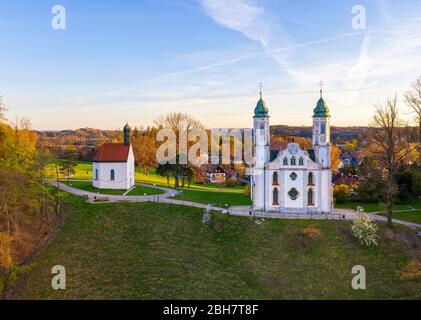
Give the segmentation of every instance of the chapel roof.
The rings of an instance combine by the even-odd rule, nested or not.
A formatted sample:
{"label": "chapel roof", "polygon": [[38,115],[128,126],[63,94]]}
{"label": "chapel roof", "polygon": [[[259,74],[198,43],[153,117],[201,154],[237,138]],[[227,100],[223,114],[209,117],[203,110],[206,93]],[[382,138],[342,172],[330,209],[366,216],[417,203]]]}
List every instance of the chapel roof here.
{"label": "chapel roof", "polygon": [[130,145],[127,146],[123,143],[104,143],[98,150],[93,158],[93,162],[127,162],[130,148]]}

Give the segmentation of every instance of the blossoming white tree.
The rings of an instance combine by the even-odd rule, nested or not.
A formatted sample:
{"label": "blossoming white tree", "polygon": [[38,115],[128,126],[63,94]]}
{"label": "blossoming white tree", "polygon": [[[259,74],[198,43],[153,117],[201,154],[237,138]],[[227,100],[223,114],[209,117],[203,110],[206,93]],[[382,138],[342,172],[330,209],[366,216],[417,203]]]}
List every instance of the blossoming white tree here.
{"label": "blossoming white tree", "polygon": [[367,213],[365,213],[363,207],[357,207],[357,216],[353,223],[351,229],[352,235],[358,239],[362,245],[370,246],[377,245],[379,237],[377,236],[378,226]]}

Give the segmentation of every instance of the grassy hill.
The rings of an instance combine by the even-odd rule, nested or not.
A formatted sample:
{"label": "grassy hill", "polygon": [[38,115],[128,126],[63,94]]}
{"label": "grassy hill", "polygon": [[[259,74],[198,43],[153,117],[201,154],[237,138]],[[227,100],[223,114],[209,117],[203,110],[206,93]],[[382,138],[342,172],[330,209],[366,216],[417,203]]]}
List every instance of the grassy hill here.
{"label": "grassy hill", "polygon": [[[421,298],[420,279],[412,276],[402,279],[397,275],[413,260],[419,258],[420,239],[416,239],[413,231],[399,226],[395,235],[383,230],[379,248],[362,248],[349,234],[349,222],[329,221],[267,220],[258,225],[253,218],[228,216],[212,213],[212,221],[207,225],[201,224],[202,210],[188,207],[151,203],[126,203],[90,205],[80,198],[68,195],[63,208],[69,215],[57,238],[36,260],[24,278],[20,280],[10,296],[15,298],[48,299],[153,299],[173,298],[178,299],[300,299],[364,299]],[[64,265],[67,273],[67,290],[57,291],[51,289],[51,268],[55,265]],[[355,265],[364,265],[367,271],[367,290],[352,290],[351,285],[351,268]]]}

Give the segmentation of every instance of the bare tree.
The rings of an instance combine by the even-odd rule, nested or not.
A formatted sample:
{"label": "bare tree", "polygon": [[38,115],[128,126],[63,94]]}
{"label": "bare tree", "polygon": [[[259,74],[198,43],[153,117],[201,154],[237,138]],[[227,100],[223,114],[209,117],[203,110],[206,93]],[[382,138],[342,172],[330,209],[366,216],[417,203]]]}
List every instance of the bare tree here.
{"label": "bare tree", "polygon": [[406,156],[412,152],[414,147],[411,147],[408,137],[409,130],[407,125],[400,119],[397,104],[397,97],[393,99],[388,99],[384,105],[377,105],[375,111],[370,128],[370,138],[372,143],[369,151],[374,159],[377,161],[384,174],[386,184],[385,186],[387,213],[387,223],[388,227],[392,228],[392,218],[394,199],[397,190],[394,179],[394,174],[402,163]]}
{"label": "bare tree", "polygon": [[185,179],[188,177],[189,185],[193,174],[193,169],[191,164],[180,164],[180,155],[184,155],[180,150],[180,130],[186,134],[193,130],[198,129],[204,129],[203,125],[200,121],[189,115],[181,112],[171,113],[164,115],[162,115],[156,120],[154,122],[158,129],[164,128],[171,129],[175,133],[176,137],[176,163],[170,166],[173,173],[174,179],[174,185],[176,188],[179,187],[179,179],[181,176],[182,182],[182,186],[184,189]]}
{"label": "bare tree", "polygon": [[405,95],[405,99],[407,104],[412,110],[415,115],[415,118],[418,124],[419,128],[419,145],[421,148],[421,76],[411,84],[411,88]]}
{"label": "bare tree", "polygon": [[179,129],[184,130],[188,132],[195,129],[204,129],[204,126],[200,122],[200,121],[189,115],[185,113],[178,112],[176,113],[171,113],[164,115],[159,116],[154,122],[158,129],[167,128],[171,129],[175,132],[178,138],[179,133]]}

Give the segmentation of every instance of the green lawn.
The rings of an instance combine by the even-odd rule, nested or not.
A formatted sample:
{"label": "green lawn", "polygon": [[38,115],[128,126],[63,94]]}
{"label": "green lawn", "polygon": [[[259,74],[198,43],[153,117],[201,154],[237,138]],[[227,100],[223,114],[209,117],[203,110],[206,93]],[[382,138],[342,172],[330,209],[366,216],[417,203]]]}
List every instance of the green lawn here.
{"label": "green lawn", "polygon": [[[148,175],[144,175],[142,168],[136,168],[135,179],[139,182],[150,184],[154,184],[166,187],[174,187],[174,180],[171,176],[170,180],[170,184],[168,186],[166,178],[159,176],[156,172],[156,168],[151,169]],[[245,187],[244,185],[238,185],[230,187],[231,186],[221,186],[214,184],[208,183],[210,184],[198,184],[193,181],[190,186],[191,189],[208,190],[212,191],[213,190],[221,190],[229,192],[233,192],[242,193]],[[187,180],[186,185],[187,187]]]}
{"label": "green lawn", "polygon": [[[405,204],[398,204],[394,205],[394,211],[405,210],[410,210],[414,208],[418,210],[403,212],[393,212],[393,218],[401,220],[413,222],[421,224],[421,200],[413,200]],[[359,206],[363,207],[365,211],[369,213],[372,212],[380,212],[381,215],[386,216],[385,212],[386,208],[385,204],[381,203],[363,203],[359,204],[351,203],[345,204],[338,204],[334,206],[337,208],[346,208],[355,209]]]}
{"label": "green lawn", "polygon": [[[381,203],[348,203],[346,204],[335,204],[336,209],[337,208],[346,208],[355,209],[359,206],[363,207],[366,213],[374,212],[377,212],[386,211],[386,207],[385,204]],[[408,205],[402,204],[397,204],[395,205],[394,206],[394,210],[406,210],[411,209]]]}
{"label": "green lawn", "polygon": [[[202,225],[202,210],[188,207],[151,203],[118,203],[94,205],[86,203],[84,199],[69,195],[64,201],[63,210],[69,214],[57,237],[43,253],[37,258],[28,272],[18,283],[17,290],[10,296],[14,298],[37,299],[302,299],[421,299],[419,278],[401,280],[395,271],[405,268],[410,261],[409,250],[405,241],[397,242],[386,237],[382,225],[380,246],[376,248],[362,248],[349,234],[350,222],[268,219],[258,226],[253,218],[224,215],[213,213],[211,222],[207,225]],[[67,290],[52,290],[51,285],[51,267],[59,264],[66,268]],[[367,272],[367,290],[355,290],[351,288],[352,275],[351,270],[354,265],[364,265]],[[321,234],[319,238],[300,237],[302,230],[309,226],[317,227]],[[415,237],[409,229],[396,226],[397,235]]]}
{"label": "green lawn", "polygon": [[60,182],[75,188],[91,192],[104,194],[117,195],[121,195],[128,190],[118,189],[101,189],[93,187],[91,181],[67,181],[63,180]]}
{"label": "green lawn", "polygon": [[[421,210],[417,210],[415,211],[401,212],[397,212],[393,213],[393,218],[401,220],[408,221],[416,223],[421,224]],[[383,216],[386,216],[386,214],[382,213]]]}
{"label": "green lawn", "polygon": [[[72,179],[85,179],[85,180],[94,178],[93,177],[92,170],[92,163],[90,162],[78,161],[74,161],[78,164],[74,167],[75,172],[73,176],[72,175]],[[61,179],[67,178],[65,174],[61,174],[60,177]],[[55,178],[55,174],[53,173],[54,178]],[[50,171],[52,170],[51,168]]]}
{"label": "green lawn", "polygon": [[208,204],[211,204],[217,206],[227,207],[235,205],[250,205],[251,203],[250,197],[245,195],[241,193],[223,192],[217,192],[189,190],[183,190],[181,194],[172,198],[174,199],[190,201]]}
{"label": "green lawn", "polygon": [[[156,173],[156,169],[154,168],[151,169],[149,174],[146,176],[141,168],[135,168],[135,178],[136,182],[140,182],[148,184],[154,184],[166,187],[168,187],[167,183],[166,178],[160,176]],[[75,167],[75,173],[72,179],[92,179],[93,175],[92,170],[92,162],[76,161],[78,163]],[[220,186],[213,184],[208,184],[204,185],[193,182],[191,184],[191,188],[195,189],[208,190],[216,190],[220,189],[228,192],[232,192],[243,193],[245,186],[243,185],[239,185],[231,187],[225,186]],[[170,182],[169,187],[173,187],[174,183],[174,179],[170,177]],[[65,178],[65,176],[61,174],[61,178]]]}
{"label": "green lawn", "polygon": [[130,191],[127,195],[133,196],[138,195],[154,195],[163,194],[164,192],[163,190],[156,188],[144,186],[136,186],[135,188]]}
{"label": "green lawn", "polygon": [[409,203],[410,206],[416,209],[420,209],[421,211],[421,199],[417,199],[419,200],[414,200]]}
{"label": "green lawn", "polygon": [[[92,186],[92,182],[88,181],[72,181],[68,182],[63,180],[61,182],[72,187],[83,190],[97,193],[115,195],[122,195],[128,190],[112,189],[99,189]],[[127,194],[129,195],[155,195],[164,193],[165,192],[157,188],[142,186],[137,186]]]}

